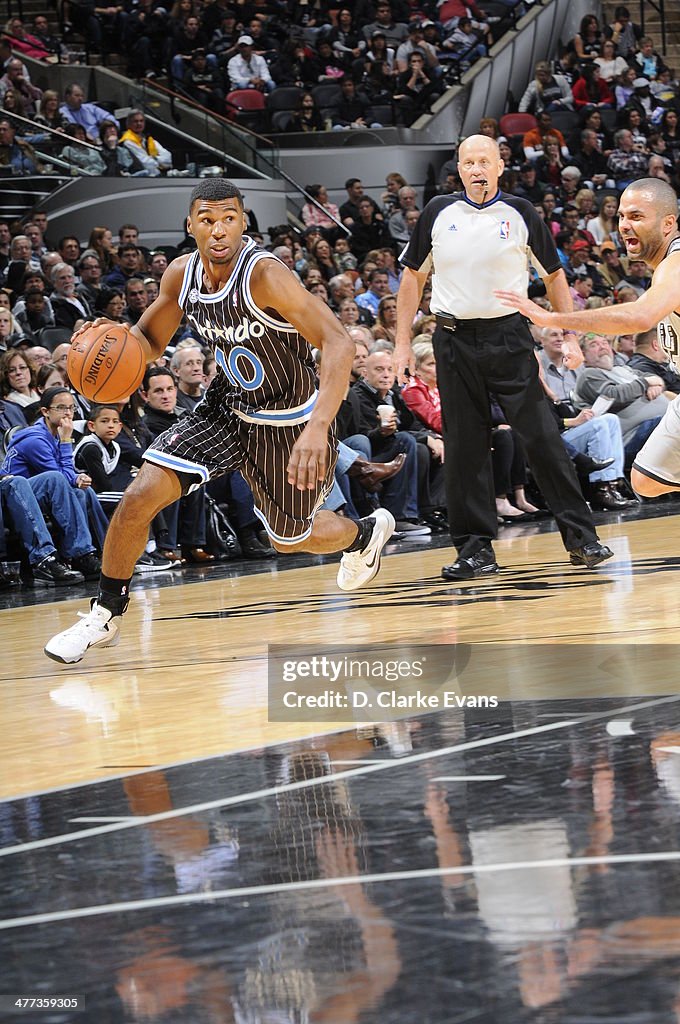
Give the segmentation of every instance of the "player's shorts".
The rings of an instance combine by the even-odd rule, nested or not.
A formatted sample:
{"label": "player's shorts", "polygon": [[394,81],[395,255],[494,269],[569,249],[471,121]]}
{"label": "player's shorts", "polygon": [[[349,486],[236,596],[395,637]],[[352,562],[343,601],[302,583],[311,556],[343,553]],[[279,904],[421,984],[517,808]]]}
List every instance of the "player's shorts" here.
{"label": "player's shorts", "polygon": [[677,396],[669,405],[661,421],[654,430],[636,456],[633,464],[634,468],[661,483],[680,487],[680,396]]}
{"label": "player's shorts", "polygon": [[255,512],[271,538],[281,544],[295,544],[305,539],[311,534],[315,512],[323,503],[332,486],[337,455],[337,444],[333,432],[329,433],[326,477],[315,489],[301,491],[287,482],[287,467],[293,446],[305,427],[305,422],[285,426],[247,422],[230,409],[221,408],[217,416],[204,402],[157,438],[143,455],[145,460],[176,472],[181,479],[191,479],[187,492],[227,472],[240,471],[253,492]]}

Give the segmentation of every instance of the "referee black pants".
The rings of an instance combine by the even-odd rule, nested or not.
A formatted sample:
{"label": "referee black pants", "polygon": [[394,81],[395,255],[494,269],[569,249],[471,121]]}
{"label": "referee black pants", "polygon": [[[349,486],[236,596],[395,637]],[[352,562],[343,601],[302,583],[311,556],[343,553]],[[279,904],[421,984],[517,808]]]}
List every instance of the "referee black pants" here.
{"label": "referee black pants", "polygon": [[453,543],[461,557],[468,557],[488,545],[498,535],[491,453],[491,429],[489,391],[496,395],[509,424],[525,444],[527,459],[539,486],[554,515],[566,549],[571,551],[597,539],[593,520],[540,383],[532,338],[525,321],[518,313],[496,319],[458,321],[455,332],[437,326],[433,340],[442,410],[448,515]]}

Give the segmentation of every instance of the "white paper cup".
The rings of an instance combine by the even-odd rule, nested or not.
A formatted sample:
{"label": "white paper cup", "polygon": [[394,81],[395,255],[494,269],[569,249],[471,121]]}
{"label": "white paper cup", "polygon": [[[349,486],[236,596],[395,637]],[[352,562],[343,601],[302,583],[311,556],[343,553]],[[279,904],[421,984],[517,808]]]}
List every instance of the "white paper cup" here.
{"label": "white paper cup", "polygon": [[377,407],[377,412],[380,419],[380,423],[382,427],[388,426],[392,419],[394,411],[394,407],[391,405],[384,404]]}

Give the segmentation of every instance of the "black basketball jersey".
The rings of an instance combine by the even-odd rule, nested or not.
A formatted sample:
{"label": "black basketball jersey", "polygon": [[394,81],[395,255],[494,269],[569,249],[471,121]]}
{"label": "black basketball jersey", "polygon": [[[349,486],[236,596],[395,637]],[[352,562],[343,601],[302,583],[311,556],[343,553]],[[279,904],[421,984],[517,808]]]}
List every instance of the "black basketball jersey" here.
{"label": "black basketball jersey", "polygon": [[214,350],[218,371],[204,400],[217,412],[220,404],[230,408],[247,422],[292,425],[306,421],[310,416],[316,397],[316,378],[310,345],[288,321],[262,310],[255,304],[250,289],[251,274],[258,260],[277,258],[248,238],[244,238],[244,245],[229,280],[217,293],[203,293],[203,266],[198,252],[193,253],[187,262],[178,301],[192,327],[203,342]]}
{"label": "black basketball jersey", "polygon": [[[680,367],[680,309],[672,312],[658,324],[657,331],[659,342],[671,359]],[[680,236],[672,241],[665,255],[664,260],[669,254],[680,252]],[[680,285],[677,292],[680,300]]]}

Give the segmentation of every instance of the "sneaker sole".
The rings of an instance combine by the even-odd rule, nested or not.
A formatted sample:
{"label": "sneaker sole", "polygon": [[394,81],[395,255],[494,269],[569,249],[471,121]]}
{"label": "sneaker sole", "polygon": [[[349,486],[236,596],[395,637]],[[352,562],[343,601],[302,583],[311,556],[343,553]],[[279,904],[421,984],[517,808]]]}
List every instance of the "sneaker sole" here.
{"label": "sneaker sole", "polygon": [[442,578],[447,581],[453,581],[470,580],[486,576],[495,575],[500,572],[500,567],[496,562],[494,565],[488,566],[481,569],[465,575],[462,574],[458,575],[441,573]]}
{"label": "sneaker sole", "polygon": [[385,535],[376,553],[375,563],[373,570],[369,576],[352,586],[347,586],[340,582],[339,573],[337,581],[338,587],[345,592],[351,592],[364,586],[373,580],[380,570],[382,552],[387,543],[395,532],[396,525],[393,516],[386,510],[382,509],[383,514],[380,518],[385,520],[385,526],[382,531]]}
{"label": "sneaker sole", "polygon": [[110,638],[90,644],[82,654],[70,658],[58,654],[49,650],[49,642],[44,648],[44,654],[50,659],[63,664],[74,664],[81,661],[87,652],[95,648],[115,647],[120,641],[120,631],[117,629],[115,635]]}
{"label": "sneaker sole", "polygon": [[180,563],[169,563],[162,565],[143,565],[145,566],[136,565],[133,571],[133,575],[138,574],[150,573],[167,570],[173,568],[173,565]]}

